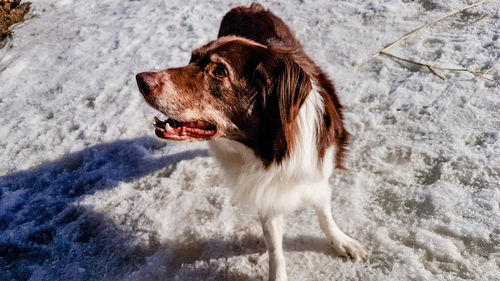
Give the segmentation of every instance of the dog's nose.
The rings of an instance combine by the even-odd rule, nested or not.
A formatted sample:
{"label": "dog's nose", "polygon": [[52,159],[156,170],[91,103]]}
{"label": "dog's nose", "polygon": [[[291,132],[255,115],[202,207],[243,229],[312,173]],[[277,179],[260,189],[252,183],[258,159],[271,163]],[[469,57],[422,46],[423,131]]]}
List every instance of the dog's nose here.
{"label": "dog's nose", "polygon": [[158,86],[158,83],[154,72],[144,72],[136,75],[137,84],[140,91],[143,95],[148,95],[152,93]]}

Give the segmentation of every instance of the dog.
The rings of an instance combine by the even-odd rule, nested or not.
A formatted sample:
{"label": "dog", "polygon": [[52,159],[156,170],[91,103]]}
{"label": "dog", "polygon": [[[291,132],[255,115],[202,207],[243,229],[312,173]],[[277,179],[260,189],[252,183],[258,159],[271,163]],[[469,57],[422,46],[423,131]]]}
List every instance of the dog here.
{"label": "dog", "polygon": [[335,168],[343,169],[343,160],[350,135],[343,126],[342,108],[332,83],[327,76],[305,53],[302,46],[289,28],[281,19],[258,3],[254,3],[249,7],[235,7],[224,16],[219,29],[218,38],[193,51],[189,64],[183,67],[136,74],[136,78],[139,89],[148,104],[168,117],[163,121],[155,117],[155,133],[159,138],[178,141],[207,141],[228,182],[233,189],[235,197],[257,210],[269,256],[269,280],[287,280],[282,243],[284,215],[300,208],[311,207],[316,211],[320,226],[332,247],[342,256],[356,260],[362,259],[366,254],[360,243],[346,235],[336,224],[331,213],[331,192],[328,180]]}

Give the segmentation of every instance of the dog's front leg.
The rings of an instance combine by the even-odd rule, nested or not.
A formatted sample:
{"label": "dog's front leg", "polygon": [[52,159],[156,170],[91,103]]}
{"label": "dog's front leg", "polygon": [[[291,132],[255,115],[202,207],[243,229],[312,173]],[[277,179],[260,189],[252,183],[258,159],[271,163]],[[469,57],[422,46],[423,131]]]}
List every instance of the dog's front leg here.
{"label": "dog's front leg", "polygon": [[263,230],[264,237],[268,252],[269,260],[269,281],[287,281],[285,260],[284,258],[282,246],[283,231],[284,219],[282,215],[267,216],[259,214]]}

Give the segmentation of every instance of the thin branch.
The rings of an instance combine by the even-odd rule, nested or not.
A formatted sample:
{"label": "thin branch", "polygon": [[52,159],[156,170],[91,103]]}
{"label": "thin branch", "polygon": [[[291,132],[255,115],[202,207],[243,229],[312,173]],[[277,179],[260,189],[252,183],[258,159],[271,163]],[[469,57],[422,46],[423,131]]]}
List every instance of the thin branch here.
{"label": "thin branch", "polygon": [[[426,64],[427,63],[418,62],[411,60],[399,57],[389,53],[383,52],[380,53],[380,54],[388,56],[395,59],[403,61],[420,66],[427,68],[430,72],[438,77],[443,80],[446,80],[434,70],[437,70],[435,69],[451,71],[463,72],[467,72],[474,75],[474,76],[482,78],[492,82],[494,82],[494,80],[484,76],[485,75],[494,67],[491,67],[488,71],[484,72],[474,71],[464,68],[449,68],[438,66]],[[500,62],[500,61],[499,61],[492,66],[494,66]]]}
{"label": "thin branch", "polygon": [[500,63],[500,60],[498,60],[498,61],[494,63],[491,67],[484,72],[484,74],[488,74],[496,65]]}
{"label": "thin branch", "polygon": [[385,48],[378,53],[373,56],[373,58],[387,51],[391,48],[395,46],[405,40],[417,34],[419,31],[432,25],[439,21],[456,14],[477,6],[482,5],[489,1],[490,0],[484,0],[476,3],[451,12],[436,19],[424,25],[419,28],[408,33],[399,39],[385,47]]}
{"label": "thin branch", "polygon": [[438,77],[442,80],[444,81],[445,80],[444,77],[443,77],[436,73],[432,67],[431,66],[427,66],[427,67],[431,73],[432,73]]}
{"label": "thin branch", "polygon": [[472,22],[471,25],[474,24],[476,24],[490,18],[490,17],[489,15],[485,15],[480,18]]}

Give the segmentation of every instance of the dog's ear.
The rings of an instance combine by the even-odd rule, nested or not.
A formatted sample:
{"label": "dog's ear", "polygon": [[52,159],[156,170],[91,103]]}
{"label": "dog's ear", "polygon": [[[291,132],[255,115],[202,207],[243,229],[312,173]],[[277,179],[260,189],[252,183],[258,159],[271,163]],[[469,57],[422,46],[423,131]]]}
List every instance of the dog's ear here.
{"label": "dog's ear", "polygon": [[312,83],[310,77],[301,64],[307,64],[307,60],[290,51],[271,46],[267,50],[266,54],[255,70],[255,74],[262,84],[262,89],[261,98],[263,109],[267,116],[276,121],[280,121],[282,125],[289,124],[295,120],[304,101],[312,88]]}

